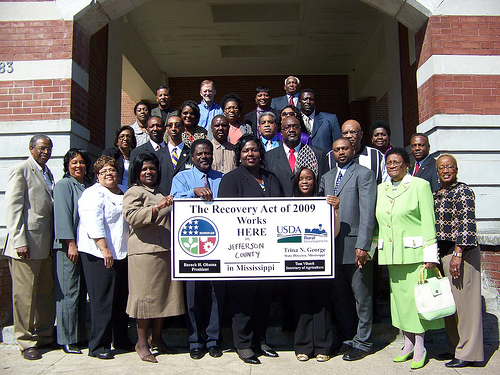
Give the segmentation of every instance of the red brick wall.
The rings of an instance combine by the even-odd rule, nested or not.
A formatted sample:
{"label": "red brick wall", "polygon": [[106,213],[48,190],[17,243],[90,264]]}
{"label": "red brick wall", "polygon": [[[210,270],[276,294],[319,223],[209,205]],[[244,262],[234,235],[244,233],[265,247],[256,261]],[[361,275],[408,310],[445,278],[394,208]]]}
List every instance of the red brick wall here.
{"label": "red brick wall", "polygon": [[422,50],[419,61],[419,68],[431,55],[500,55],[500,16],[431,16],[425,28]]}
{"label": "red brick wall", "polygon": [[134,123],[135,122],[136,118],[133,112],[133,109],[136,103],[134,101],[122,88],[121,101],[121,124],[122,126],[126,125],[130,125]]}
{"label": "red brick wall", "polygon": [[0,82],[0,113],[3,121],[14,121],[47,120],[69,118],[71,87],[71,79],[61,79],[51,80],[10,81],[6,81]]}
{"label": "red brick wall", "polygon": [[0,262],[0,326],[1,326],[12,321],[12,300],[11,302],[12,292],[11,287],[12,287],[10,274],[8,266],[8,259],[1,259]]}
{"label": "red brick wall", "polygon": [[[215,99],[218,104],[220,101],[225,94],[233,92],[241,96],[243,103],[243,115],[254,110],[256,106],[255,101],[255,89],[262,84],[270,88],[272,97],[277,97],[285,94],[284,87],[284,81],[288,76],[214,76],[212,77],[172,77],[169,81],[169,87],[171,88],[173,98],[171,104],[173,108],[177,108],[185,100],[191,99],[200,102],[201,98],[199,94],[200,84],[204,79],[209,79],[214,82],[217,92]],[[309,88],[315,91],[317,99],[316,107],[321,111],[335,113],[338,117],[341,123],[350,118],[350,111],[348,99],[348,76],[334,75],[336,76],[299,76],[301,83],[303,89]]]}
{"label": "red brick wall", "polygon": [[0,55],[3,61],[27,61],[38,60],[67,59],[71,58],[72,50],[72,39],[73,21],[52,20],[47,21],[28,21],[0,22]]}
{"label": "red brick wall", "polygon": [[489,282],[491,286],[496,288],[499,293],[500,291],[500,250],[499,246],[491,246],[481,245],[481,265],[482,269],[488,277]]}
{"label": "red brick wall", "polygon": [[434,75],[422,85],[418,89],[420,104],[420,121],[422,122],[436,114],[463,114],[496,115],[500,114],[500,76],[496,75]]}
{"label": "red brick wall", "polygon": [[[434,75],[418,88],[419,108],[419,119],[420,123],[437,114],[463,114],[496,115],[500,114],[500,77],[493,75]],[[480,16],[433,16],[418,34],[417,45],[422,48],[418,52],[419,67],[433,55],[500,55],[500,17]]]}

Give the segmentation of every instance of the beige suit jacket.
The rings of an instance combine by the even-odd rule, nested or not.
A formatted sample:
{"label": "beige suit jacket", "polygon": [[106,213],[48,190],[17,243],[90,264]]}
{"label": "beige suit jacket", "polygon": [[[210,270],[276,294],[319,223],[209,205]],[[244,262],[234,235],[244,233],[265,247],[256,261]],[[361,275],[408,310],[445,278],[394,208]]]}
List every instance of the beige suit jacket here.
{"label": "beige suit jacket", "polygon": [[123,211],[125,219],[129,224],[130,228],[130,233],[128,241],[128,255],[161,252],[170,250],[171,243],[170,242],[170,217],[171,207],[161,209],[154,221],[152,207],[160,202],[164,196],[156,189],[143,186],[133,186],[127,190],[124,196],[123,203]]}
{"label": "beige suit jacket", "polygon": [[[53,234],[52,224],[53,220],[53,200],[52,195],[35,160],[31,157],[11,168],[5,194],[5,218],[8,234],[3,255],[13,258],[19,259],[16,248],[28,245],[30,252],[30,259],[44,259],[48,257],[50,252]],[[50,171],[46,165],[47,170],[52,181],[53,177]]]}

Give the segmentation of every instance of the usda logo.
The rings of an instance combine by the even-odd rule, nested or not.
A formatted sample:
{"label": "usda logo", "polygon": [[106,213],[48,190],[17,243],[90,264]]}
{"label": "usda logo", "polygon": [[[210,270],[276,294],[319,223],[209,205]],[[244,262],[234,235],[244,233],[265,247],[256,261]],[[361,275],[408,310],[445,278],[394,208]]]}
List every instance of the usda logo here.
{"label": "usda logo", "polygon": [[202,257],[211,253],[217,246],[219,234],[217,228],[213,222],[205,218],[197,217],[186,220],[182,225],[178,234],[179,242],[182,248],[187,254],[198,257]]}

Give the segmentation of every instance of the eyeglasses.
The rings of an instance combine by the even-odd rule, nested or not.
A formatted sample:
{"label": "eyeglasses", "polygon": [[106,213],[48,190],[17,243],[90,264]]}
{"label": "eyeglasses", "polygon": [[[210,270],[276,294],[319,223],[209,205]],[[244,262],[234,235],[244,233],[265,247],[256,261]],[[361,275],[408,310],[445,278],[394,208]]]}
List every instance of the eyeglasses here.
{"label": "eyeglasses", "polygon": [[445,168],[449,170],[455,170],[456,168],[456,166],[452,165],[447,165],[445,166],[441,166],[437,167],[438,170],[443,171]]}
{"label": "eyeglasses", "polygon": [[341,133],[343,135],[341,136],[352,135],[350,134],[354,135],[358,135],[360,132],[356,130],[348,130],[350,131],[345,131]]}
{"label": "eyeglasses", "polygon": [[301,127],[299,124],[293,124],[291,125],[286,125],[281,127],[282,130],[288,131],[292,129],[294,130],[298,130],[302,128]]}
{"label": "eyeglasses", "polygon": [[283,112],[281,113],[281,117],[284,118],[291,116],[292,116],[296,117],[296,113],[292,111],[290,112]]}
{"label": "eyeglasses", "polygon": [[404,164],[404,162],[394,161],[392,162],[387,162],[385,163],[386,167],[390,167],[394,166],[395,167],[399,167]]}
{"label": "eyeglasses", "polygon": [[180,123],[167,123],[166,126],[168,128],[179,128],[183,125]]}
{"label": "eyeglasses", "polygon": [[111,175],[117,174],[117,170],[114,168],[108,168],[104,169],[101,169],[99,172],[100,175],[112,174]]}

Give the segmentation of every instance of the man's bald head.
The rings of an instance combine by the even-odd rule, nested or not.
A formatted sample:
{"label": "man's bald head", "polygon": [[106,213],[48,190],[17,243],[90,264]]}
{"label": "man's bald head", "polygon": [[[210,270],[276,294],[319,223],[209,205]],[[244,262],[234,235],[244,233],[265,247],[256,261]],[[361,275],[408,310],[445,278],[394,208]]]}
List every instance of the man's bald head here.
{"label": "man's bald head", "polygon": [[361,140],[363,136],[363,133],[361,129],[361,125],[355,120],[352,119],[345,121],[341,128],[342,137],[349,139],[354,148],[356,153],[360,150],[361,146]]}

